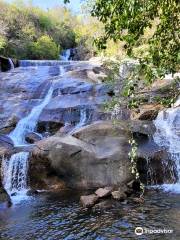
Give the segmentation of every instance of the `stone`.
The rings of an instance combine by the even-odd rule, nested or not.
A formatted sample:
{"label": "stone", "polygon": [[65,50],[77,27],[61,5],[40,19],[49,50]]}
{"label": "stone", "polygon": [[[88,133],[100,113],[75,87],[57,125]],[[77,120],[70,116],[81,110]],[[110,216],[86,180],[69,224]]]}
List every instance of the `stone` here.
{"label": "stone", "polygon": [[131,181],[127,183],[127,185],[128,187],[133,189],[134,181],[136,180],[131,180]]}
{"label": "stone", "polygon": [[[146,141],[140,143],[138,147],[137,154],[137,165],[138,171],[140,174],[140,180],[146,185],[153,185],[162,184],[165,182],[169,183],[173,183],[177,181],[178,178],[176,168],[174,161],[173,162],[169,153],[168,153],[166,149],[163,149],[155,144],[153,140],[151,138]],[[165,167],[168,166],[170,167]],[[137,187],[138,189],[138,184]]]}
{"label": "stone", "polygon": [[32,189],[28,190],[28,192],[26,194],[27,196],[31,196],[39,194],[38,193],[38,191],[33,189]]}
{"label": "stone", "polygon": [[1,56],[0,57],[0,70],[4,72],[10,70],[11,68],[11,66],[8,58]]}
{"label": "stone", "polygon": [[[130,147],[128,142],[130,135],[125,123],[121,123],[116,127],[110,122],[99,122],[82,128],[75,132],[73,136],[68,135],[63,137],[53,136],[42,140],[37,143],[32,152],[29,165],[29,170],[30,182],[39,181],[41,177],[47,181],[49,175],[51,177],[52,172],[61,177],[70,188],[81,189],[104,188],[104,186],[118,186],[125,182],[129,182],[132,178],[130,170],[130,162],[127,154],[129,151]],[[38,176],[38,180],[36,180]]]}
{"label": "stone", "polygon": [[80,201],[83,207],[88,208],[94,206],[95,204],[98,200],[98,196],[94,194],[90,194],[92,195],[81,196],[80,199]]}
{"label": "stone", "polygon": [[128,183],[127,184],[127,190],[125,192],[127,195],[131,195],[132,192],[139,192],[140,190],[140,181],[138,180],[133,180]]}
{"label": "stone", "polygon": [[77,125],[80,121],[81,116],[83,111],[85,111],[86,117],[86,125],[90,122],[99,120],[100,119],[107,119],[108,114],[102,111],[101,107],[104,102],[111,98],[108,94],[109,92],[109,88],[101,84],[96,84],[79,81],[75,79],[68,79],[68,81],[65,79],[55,84],[54,89],[54,93],[53,97],[47,106],[43,110],[40,116],[37,129],[41,133],[48,130],[50,133],[54,134],[67,124],[73,125]]}
{"label": "stone", "polygon": [[37,142],[41,140],[42,138],[40,135],[34,132],[30,132],[32,133],[27,133],[25,137],[26,142],[32,144]]}
{"label": "stone", "polygon": [[89,143],[91,143],[95,141],[93,140],[99,139],[103,137],[105,140],[106,136],[108,138],[114,137],[112,138],[121,137],[126,137],[124,138],[131,136],[128,134],[130,134],[128,122],[122,121],[116,121],[114,124],[113,121],[108,120],[110,121],[98,121],[94,122],[91,124],[86,126],[79,129],[73,133],[73,136],[83,141],[83,140]]}
{"label": "stone", "polygon": [[0,134],[0,144],[6,146],[4,145],[8,146],[6,145],[13,146],[14,146],[14,144],[10,137],[6,136],[8,135]]}
{"label": "stone", "polygon": [[141,120],[134,120],[130,121],[130,128],[133,133],[134,136],[137,137],[143,137],[143,135],[147,137],[151,137],[155,133],[156,129],[152,121],[144,120],[145,121]]}
{"label": "stone", "polygon": [[2,186],[0,182],[0,204],[3,203],[5,203],[9,206],[11,206],[12,202],[11,204],[11,200],[9,196]]}
{"label": "stone", "polygon": [[[103,84],[95,84],[88,79],[87,72],[88,69],[98,68],[99,64],[95,64],[92,62],[86,63],[79,63],[65,66],[65,68],[72,68],[72,72],[77,73],[73,75],[67,74],[65,79],[60,76],[55,76],[53,80],[54,82],[54,89],[52,98],[49,103],[43,110],[40,116],[37,128],[40,133],[43,133],[49,131],[51,135],[56,133],[62,127],[67,123],[72,124],[73,126],[79,123],[82,109],[87,108],[87,124],[92,121],[96,121],[100,119],[105,120],[109,116],[101,107],[105,102],[111,98],[109,94],[109,88]],[[17,68],[13,71],[4,73],[1,74],[0,95],[0,133],[8,134],[14,129],[18,121],[27,115],[31,111],[33,107],[39,104],[46,94],[51,84],[52,76],[52,71],[54,75],[54,68],[58,68],[59,66],[50,66],[47,76],[38,75],[40,73],[33,67],[26,71],[21,68]],[[37,75],[37,79],[32,78],[33,75]],[[58,75],[58,70],[56,71]]]}
{"label": "stone", "polygon": [[145,201],[146,200],[142,197],[138,198],[133,198],[133,200],[132,198],[133,202],[140,204],[143,204]]}
{"label": "stone", "polygon": [[[46,190],[50,190],[48,191],[67,189],[66,183],[62,179],[57,176],[57,172],[53,169],[49,160],[46,155],[38,155],[37,157],[37,154],[35,159],[33,156],[31,156],[29,164],[28,172],[29,180],[28,185],[33,189]],[[32,160],[33,158],[33,162]]]}
{"label": "stone", "polygon": [[105,73],[101,72],[97,73],[97,71],[92,70],[88,70],[87,73],[88,78],[94,82],[95,83],[102,83],[105,77],[106,79],[107,75]]}
{"label": "stone", "polygon": [[100,198],[106,197],[111,195],[111,192],[113,188],[109,187],[104,187],[106,188],[100,188],[95,191],[95,194]]}
{"label": "stone", "polygon": [[56,122],[47,118],[46,121],[39,120],[37,126],[37,130],[39,134],[40,132],[43,136],[47,131],[50,135],[52,135],[58,132],[64,125],[62,122],[57,122],[59,121]]}
{"label": "stone", "polygon": [[150,120],[150,121],[155,119],[157,116],[159,111],[163,109],[163,106],[159,104],[155,103],[153,104],[148,104],[140,105],[139,110],[139,112],[138,113],[132,112],[131,119],[136,120],[136,119],[143,120]]}
{"label": "stone", "polygon": [[114,191],[110,194],[112,194],[113,199],[122,201],[126,199],[127,197],[127,196],[124,192],[118,191]]}
{"label": "stone", "polygon": [[[3,203],[8,203],[6,204],[11,205],[11,201],[9,196],[5,189],[4,188],[2,183],[1,174],[0,175],[0,204]],[[1,157],[0,159],[0,170],[1,168]]]}
{"label": "stone", "polygon": [[[7,136],[2,134],[0,134],[0,162],[1,162],[1,158],[2,156],[7,157],[11,155],[13,153],[14,149],[14,144],[12,140]],[[1,164],[0,165],[1,167]]]}
{"label": "stone", "polygon": [[174,77],[170,76],[169,78],[166,74],[166,78],[162,79],[159,79],[154,82],[151,87],[151,91],[158,93],[162,93],[160,94],[167,93],[169,90],[170,92],[171,87],[174,85],[176,85],[175,79],[177,75],[179,78],[178,74],[174,74],[176,75]]}
{"label": "stone", "polygon": [[100,211],[111,209],[113,207],[114,203],[115,202],[111,199],[106,199],[108,200],[105,200],[96,204],[93,206],[93,210],[97,211],[95,210],[102,210]]}
{"label": "stone", "polygon": [[74,126],[72,124],[68,123],[63,127],[61,128],[60,129],[56,134],[56,136],[61,136],[65,135],[73,130]]}

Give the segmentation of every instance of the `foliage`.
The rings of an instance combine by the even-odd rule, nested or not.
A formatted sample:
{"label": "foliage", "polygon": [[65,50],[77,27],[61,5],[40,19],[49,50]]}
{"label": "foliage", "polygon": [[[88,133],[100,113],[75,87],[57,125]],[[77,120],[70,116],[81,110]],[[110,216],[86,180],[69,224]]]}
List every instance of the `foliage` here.
{"label": "foliage", "polygon": [[[92,15],[97,17],[105,26],[105,35],[99,38],[96,42],[100,48],[105,48],[106,41],[110,38],[114,40],[114,41],[121,40],[126,42],[127,55],[133,55],[132,51],[133,47],[139,45],[142,37],[147,29],[152,27],[152,23],[157,19],[159,21],[153,35],[148,39],[149,49],[149,54],[143,58],[144,70],[148,72],[148,77],[151,81],[152,73],[151,73],[153,66],[163,71],[166,69],[169,72],[176,72],[179,65],[179,49],[180,43],[178,33],[179,35],[179,26],[180,20],[178,15],[180,7],[178,0],[166,1],[162,0],[156,1],[152,0],[148,1],[136,0],[114,0],[110,1],[102,0],[97,0],[92,11]],[[144,67],[147,63],[148,67]]]}
{"label": "foliage", "polygon": [[31,58],[34,59],[58,59],[60,50],[59,48],[53,40],[53,39],[46,35],[44,35],[40,37],[36,42],[32,43],[29,47],[31,54]]}
{"label": "foliage", "polygon": [[172,106],[176,101],[179,95],[179,91],[177,90],[179,87],[180,83],[180,79],[178,76],[172,83],[170,87],[169,86],[167,90],[165,89],[167,92],[168,90],[168,95],[163,97],[157,96],[154,98],[155,101],[159,103],[165,107],[169,107],[168,108]]}
{"label": "foliage", "polygon": [[[24,59],[28,58],[32,59],[35,57],[39,56],[40,60],[44,58],[49,59],[52,57],[57,59],[59,57],[55,53],[55,48],[52,49],[53,53],[44,49],[48,55],[45,55],[42,50],[35,54],[31,54],[30,47],[35,43],[43,36],[49,36],[54,43],[62,48],[70,48],[76,46],[75,37],[75,33],[73,27],[70,23],[71,22],[74,17],[69,10],[65,10],[62,6],[57,9],[53,9],[46,11],[36,7],[34,7],[30,4],[26,4],[22,1],[17,1],[16,4],[10,4],[0,1],[0,54],[7,56]],[[67,21],[67,13],[68,11],[68,16],[71,20]]]}

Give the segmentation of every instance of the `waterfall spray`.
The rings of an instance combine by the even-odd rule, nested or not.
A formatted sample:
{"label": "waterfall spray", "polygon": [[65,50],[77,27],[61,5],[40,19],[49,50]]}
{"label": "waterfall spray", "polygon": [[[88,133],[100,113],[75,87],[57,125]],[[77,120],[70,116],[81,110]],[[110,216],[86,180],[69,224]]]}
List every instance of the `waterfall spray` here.
{"label": "waterfall spray", "polygon": [[164,148],[170,153],[171,158],[175,163],[178,176],[178,181],[173,184],[164,184],[163,186],[165,190],[179,192],[180,194],[180,107],[178,107],[179,103],[179,99],[175,104],[174,107],[160,112],[157,118],[154,122],[154,123],[156,127],[156,132],[154,135],[154,140],[159,147]]}

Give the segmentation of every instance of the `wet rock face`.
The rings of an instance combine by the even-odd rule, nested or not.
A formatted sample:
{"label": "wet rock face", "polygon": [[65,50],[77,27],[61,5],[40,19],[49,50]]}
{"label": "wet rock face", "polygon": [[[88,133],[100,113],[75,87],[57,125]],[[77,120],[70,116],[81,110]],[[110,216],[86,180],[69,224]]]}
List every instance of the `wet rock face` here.
{"label": "wet rock face", "polygon": [[[58,177],[56,172],[55,171],[52,167],[48,158],[44,155],[46,155],[45,153],[41,158],[41,155],[37,156],[35,157],[37,158],[32,157],[30,163],[29,162],[28,175],[29,177],[28,184],[31,188],[32,189],[53,190],[59,190],[66,189],[67,187],[65,183],[62,179]],[[43,152],[46,153],[46,152],[47,151]]]}
{"label": "wet rock face", "polygon": [[[37,143],[37,145],[34,149],[30,161],[30,168],[29,172],[30,176],[30,181],[36,181],[34,174],[39,175],[39,171],[47,177],[50,173],[50,169],[53,169],[60,178],[64,180],[69,187],[81,189],[88,189],[109,186],[115,186],[128,181],[131,179],[130,168],[130,163],[128,157],[129,145],[128,143],[129,133],[123,124],[119,126],[118,130],[113,128],[112,124],[103,122],[104,123],[99,122],[89,130],[87,126],[75,134],[79,138],[70,136],[60,137],[51,137]],[[38,164],[42,168],[37,168]]]}
{"label": "wet rock face", "polygon": [[177,181],[177,176],[176,167],[174,161],[172,161],[171,157],[165,149],[159,148],[154,142],[152,138],[144,140],[144,141],[140,140],[137,155],[137,165],[140,175],[141,181],[147,185],[153,185],[167,183],[173,183]]}
{"label": "wet rock face", "polygon": [[41,140],[42,138],[40,135],[34,132],[26,134],[25,138],[26,142],[32,144]]}
{"label": "wet rock face", "polygon": [[4,189],[1,182],[1,178],[0,180],[0,205],[2,203],[6,203],[9,207],[11,205],[11,201],[10,198],[7,193]]}
{"label": "wet rock face", "polygon": [[10,156],[14,150],[14,146],[13,142],[8,136],[1,134],[0,135],[0,157],[2,158],[3,156],[7,157],[5,156]]}
{"label": "wet rock face", "polygon": [[102,106],[110,97],[108,96],[109,88],[101,84],[95,84],[69,79],[69,81],[65,80],[61,80],[61,81],[55,84],[54,90],[53,97],[49,103],[44,109],[40,117],[38,125],[38,129],[42,128],[43,125],[46,129],[49,127],[51,133],[54,133],[62,127],[66,125],[66,124],[77,125],[82,117],[82,114],[84,114],[84,124],[87,124],[97,120],[104,119],[108,119],[108,114],[104,113]]}
{"label": "wet rock face", "polygon": [[[42,128],[49,129],[52,135],[67,123],[74,125],[78,123],[80,120],[81,111],[85,108],[87,109],[86,118],[87,123],[101,119],[106,119],[107,117],[102,106],[106,101],[110,99],[109,93],[110,89],[106,86],[101,84],[93,83],[89,80],[86,71],[86,66],[78,66],[77,69],[81,69],[76,71],[74,66],[74,72],[79,72],[79,76],[68,74],[64,78],[59,75],[60,73],[60,66],[32,67],[29,66],[27,69],[17,68],[11,72],[1,73],[0,84],[0,133],[4,133],[7,134],[13,130],[19,120],[28,114],[35,105],[39,104],[46,94],[53,80],[54,88],[53,97],[42,113],[39,120],[38,129],[42,133]],[[55,67],[59,70],[55,71]],[[83,70],[85,73],[83,76]]]}
{"label": "wet rock face", "polygon": [[34,68],[29,68],[31,69],[26,71],[21,68],[17,68],[12,71],[7,72],[3,73],[0,73],[0,133],[8,134],[10,132],[14,129],[18,121],[29,113],[33,107],[41,101],[49,87],[46,80],[42,75],[41,71]]}
{"label": "wet rock face", "polygon": [[8,58],[7,58],[0,56],[0,71],[4,71],[3,72],[7,71],[11,69],[11,66],[9,62]]}
{"label": "wet rock face", "polygon": [[10,199],[6,191],[4,190],[2,182],[2,178],[1,169],[2,161],[4,157],[10,157],[13,151],[13,144],[11,140],[11,139],[4,135],[0,135],[0,204],[3,203],[7,203],[9,206],[10,202]]}
{"label": "wet rock face", "polygon": [[139,107],[139,111],[137,112],[132,112],[131,118],[136,120],[140,119],[138,120],[147,120],[151,121],[155,119],[156,119],[157,116],[159,111],[163,109],[162,105],[155,103],[153,104],[146,104],[142,105]]}
{"label": "wet rock face", "polygon": [[63,126],[64,128],[64,123],[56,120],[55,122],[53,121],[48,121],[48,119],[45,121],[39,121],[37,127],[37,132],[42,134],[46,136],[46,132],[48,135],[52,135],[58,132],[58,130],[60,130]]}

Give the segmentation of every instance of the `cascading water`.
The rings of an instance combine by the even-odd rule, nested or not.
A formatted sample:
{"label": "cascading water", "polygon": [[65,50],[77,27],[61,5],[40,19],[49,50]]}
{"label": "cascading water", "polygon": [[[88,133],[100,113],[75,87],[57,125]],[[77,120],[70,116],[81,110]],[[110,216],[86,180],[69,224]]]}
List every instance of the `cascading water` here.
{"label": "cascading water", "polygon": [[85,107],[81,109],[80,112],[80,121],[79,122],[70,133],[71,135],[73,133],[78,129],[84,126],[84,124],[85,126],[88,120],[87,111],[87,109]]}
{"label": "cascading water", "polygon": [[[9,159],[4,159],[2,164],[3,174],[3,181],[4,187],[8,193],[12,197],[14,201],[18,200],[18,201],[22,199],[22,197],[26,196],[27,188],[27,178],[28,164],[29,152],[20,152],[10,156],[12,157],[8,160]],[[51,87],[43,101],[38,105],[34,107],[28,116],[19,121],[19,122],[16,127],[9,135],[9,136],[13,141],[15,146],[27,145],[25,138],[26,134],[34,131],[36,127],[38,119],[44,107],[47,105],[50,100],[52,96],[53,91],[53,87]]]}
{"label": "cascading water", "polygon": [[[27,178],[28,164],[29,152],[23,151],[12,155],[10,159],[6,159],[4,158],[2,162],[2,171],[3,183],[4,187],[14,202],[18,201],[22,199],[26,196],[27,188]],[[13,140],[14,144],[15,147],[28,145],[25,139],[26,134],[35,131],[38,120],[41,113],[44,108],[49,102],[52,96],[53,92],[53,86],[51,86],[51,87],[43,100],[42,100],[40,104],[34,107],[31,111],[28,116],[25,117],[19,121],[16,127],[9,135],[9,137]],[[65,72],[64,68],[60,65],[60,76],[62,76]],[[47,74],[47,71],[45,71],[44,74]]]}
{"label": "cascading water", "polygon": [[64,50],[62,53],[62,55],[60,55],[60,60],[65,61],[71,60],[70,59],[71,53],[71,49],[66,49],[68,50]]}
{"label": "cascading water", "polygon": [[34,131],[36,127],[38,119],[43,109],[48,103],[50,100],[52,96],[53,90],[53,88],[51,87],[48,92],[46,96],[40,105],[34,107],[28,116],[24,118],[19,121],[16,127],[9,135],[9,136],[13,141],[16,147],[17,146],[18,146],[26,144],[25,137],[26,134]]}
{"label": "cascading water", "polygon": [[27,189],[27,177],[28,161],[29,153],[27,152],[21,152],[13,155],[11,157],[9,161],[7,160],[3,161],[3,165],[2,167],[4,175],[5,173],[3,180],[4,187],[8,193],[10,195],[20,193],[23,195],[26,193]]}
{"label": "cascading water", "polygon": [[11,58],[8,58],[9,64],[10,64],[10,68],[11,70],[14,69],[14,64]]}
{"label": "cascading water", "polygon": [[179,100],[175,103],[174,107],[160,112],[157,118],[154,122],[154,123],[156,127],[156,132],[154,135],[154,140],[157,145],[163,148],[167,149],[172,159],[175,163],[178,177],[178,181],[176,183],[172,184],[165,184],[164,183],[163,188],[168,191],[172,191],[180,193],[180,107],[179,105],[180,101]]}

